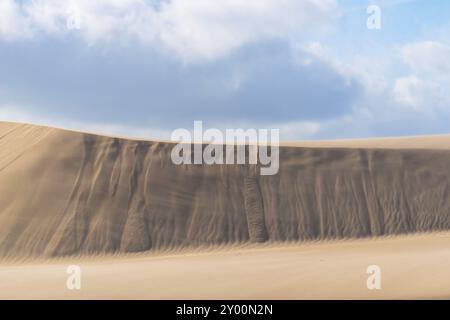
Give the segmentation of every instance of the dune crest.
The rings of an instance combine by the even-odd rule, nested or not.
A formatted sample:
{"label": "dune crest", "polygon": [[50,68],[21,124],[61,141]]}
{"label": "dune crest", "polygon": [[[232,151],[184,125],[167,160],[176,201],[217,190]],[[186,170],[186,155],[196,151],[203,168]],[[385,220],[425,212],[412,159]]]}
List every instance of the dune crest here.
{"label": "dune crest", "polygon": [[147,142],[100,136],[31,125],[0,123],[0,257],[33,257],[142,251],[190,246],[229,244],[247,242],[306,240],[373,236],[450,229],[449,183],[450,179],[450,150],[438,149],[414,149],[281,147],[280,152],[280,172],[274,176],[258,176],[249,165],[173,165],[170,159],[172,144],[165,142]]}

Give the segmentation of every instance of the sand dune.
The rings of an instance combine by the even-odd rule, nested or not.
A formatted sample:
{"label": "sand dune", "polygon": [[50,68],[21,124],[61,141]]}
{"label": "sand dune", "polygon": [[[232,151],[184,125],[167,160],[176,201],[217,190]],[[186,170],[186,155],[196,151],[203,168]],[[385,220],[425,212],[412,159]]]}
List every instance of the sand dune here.
{"label": "sand dune", "polygon": [[353,238],[450,229],[449,177],[450,152],[446,147],[450,138],[421,139],[416,146],[410,138],[401,149],[401,139],[396,140],[396,149],[384,148],[384,143],[363,145],[360,140],[353,148],[282,147],[280,153],[280,173],[275,176],[258,176],[246,165],[218,165],[212,166],[190,165],[175,166],[170,160],[171,143],[151,142],[122,139],[22,124],[0,123],[0,258],[52,257],[75,254],[96,254],[151,251],[194,246],[204,246],[255,242]]}
{"label": "sand dune", "polygon": [[375,138],[363,139],[333,140],[311,141],[286,141],[282,143],[283,146],[290,147],[300,147],[323,148],[368,148],[375,149],[373,148],[392,149],[442,149],[446,150],[450,149],[450,135],[431,135],[429,136],[418,136],[396,137]]}
{"label": "sand dune", "polygon": [[[0,299],[289,299],[416,299],[429,298],[450,299],[450,233],[436,233],[434,234],[402,236],[390,238],[291,244],[262,245],[238,248],[179,252],[175,254],[152,255],[147,254],[132,256],[81,258],[73,257],[59,260],[0,266]],[[67,266],[75,264],[81,267],[81,290],[67,290]],[[381,268],[381,290],[368,290],[366,283],[368,278],[367,267],[375,264]]]}
{"label": "sand dune", "polygon": [[[274,176],[258,176],[256,168],[245,165],[189,165],[175,166],[170,160],[171,144],[167,142],[132,140],[16,123],[0,123],[0,299],[309,299],[450,298],[450,234],[450,207],[449,194],[450,136],[284,143],[280,151],[280,172]],[[82,290],[67,290],[67,266],[74,264],[82,267]],[[382,272],[382,290],[368,290],[366,269],[369,265],[378,265]]]}

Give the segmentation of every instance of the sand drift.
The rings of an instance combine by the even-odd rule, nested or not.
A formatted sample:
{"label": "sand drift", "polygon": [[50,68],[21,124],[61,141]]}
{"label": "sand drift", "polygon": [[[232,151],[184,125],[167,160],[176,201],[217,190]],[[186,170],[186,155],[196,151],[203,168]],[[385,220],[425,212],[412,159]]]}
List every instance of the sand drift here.
{"label": "sand drift", "polygon": [[167,249],[253,242],[355,238],[450,229],[450,150],[439,148],[384,148],[382,143],[372,148],[281,146],[279,174],[272,176],[259,176],[252,165],[174,165],[169,158],[173,145],[166,142],[135,141],[29,125],[0,122],[0,257],[53,257],[77,254],[99,254],[123,252],[139,252]]}

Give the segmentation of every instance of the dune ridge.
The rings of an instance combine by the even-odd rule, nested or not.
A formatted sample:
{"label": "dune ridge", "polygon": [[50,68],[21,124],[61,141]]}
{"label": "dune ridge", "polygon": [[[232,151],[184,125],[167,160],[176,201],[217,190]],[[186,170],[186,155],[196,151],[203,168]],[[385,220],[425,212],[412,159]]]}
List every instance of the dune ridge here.
{"label": "dune ridge", "polygon": [[[407,148],[385,149],[379,146],[367,148],[313,147],[283,146],[280,150],[280,172],[274,176],[258,176],[250,165],[174,165],[170,160],[171,144],[166,142],[123,139],[23,124],[0,123],[0,258],[13,257],[53,257],[76,254],[95,254],[144,251],[189,246],[232,244],[245,242],[284,241],[353,238],[450,229],[449,177],[450,151],[446,147],[416,148],[409,138]],[[441,136],[439,145],[444,146]]]}

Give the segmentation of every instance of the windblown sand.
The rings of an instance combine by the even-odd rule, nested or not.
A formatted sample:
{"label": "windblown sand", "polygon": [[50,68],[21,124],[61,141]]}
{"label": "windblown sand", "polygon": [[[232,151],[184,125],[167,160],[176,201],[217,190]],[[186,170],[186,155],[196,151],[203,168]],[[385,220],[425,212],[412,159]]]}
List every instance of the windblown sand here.
{"label": "windblown sand", "polygon": [[[62,260],[0,266],[0,299],[426,299],[431,298],[450,299],[450,233],[435,234],[402,236],[385,239],[371,239],[298,244],[260,245],[248,248],[235,248],[180,252],[169,255],[78,258],[67,258]],[[73,264],[81,266],[81,290],[69,291],[66,286],[67,277],[66,268]],[[368,290],[366,269],[370,265],[378,265],[381,269],[381,290]]]}
{"label": "windblown sand", "polygon": [[[7,298],[33,297],[54,298],[306,298],[448,297],[449,237],[436,231],[450,230],[450,137],[444,136],[328,142],[285,143],[280,151],[280,173],[275,176],[258,176],[252,167],[244,165],[188,165],[176,166],[170,161],[171,143],[123,139],[15,123],[0,123],[0,262],[1,296]],[[40,263],[30,261],[74,255],[82,257],[93,254],[103,258],[83,262],[83,290],[79,293],[67,292],[65,288],[65,262],[58,264],[53,259]],[[370,264],[379,264],[386,272],[383,282],[392,289],[372,292],[365,287],[365,269]],[[226,246],[228,251],[209,250],[204,253],[186,254],[185,249]],[[238,249],[242,244],[267,242],[251,249]],[[152,255],[138,258],[123,255],[134,252]],[[381,241],[373,237],[403,235]],[[29,261],[19,266],[6,265],[21,260]],[[419,232],[433,232],[427,235],[403,236]],[[169,257],[160,252],[180,252]],[[301,244],[285,246],[286,240]],[[336,239],[354,239],[342,242]]]}

